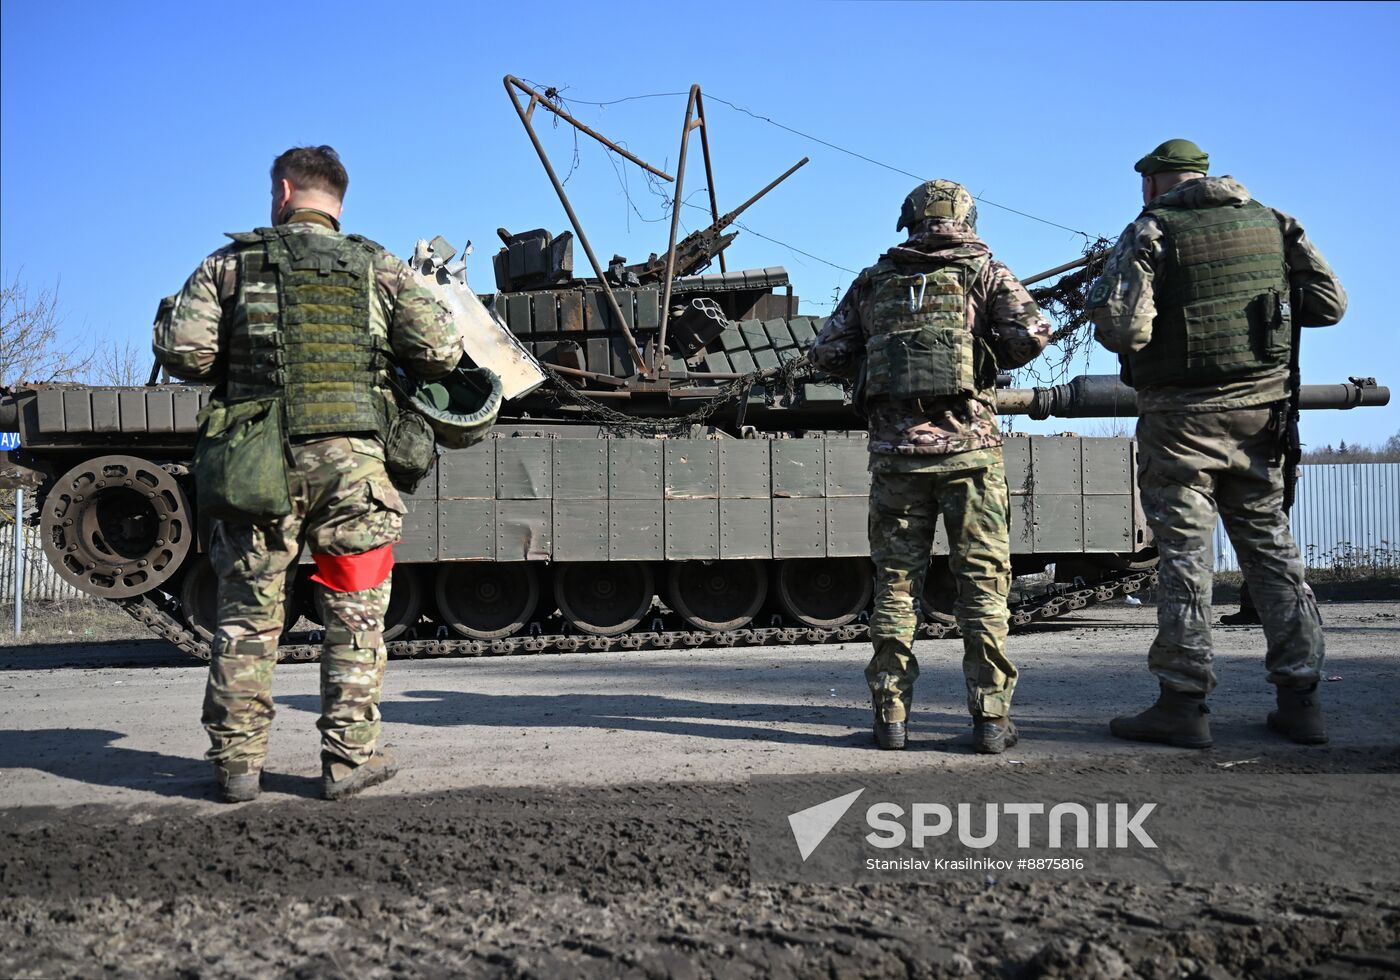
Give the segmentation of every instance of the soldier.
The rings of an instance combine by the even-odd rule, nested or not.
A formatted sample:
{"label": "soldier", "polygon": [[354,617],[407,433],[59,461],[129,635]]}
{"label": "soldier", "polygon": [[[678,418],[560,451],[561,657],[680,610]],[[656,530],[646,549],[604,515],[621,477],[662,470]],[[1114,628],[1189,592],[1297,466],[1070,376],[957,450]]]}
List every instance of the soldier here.
{"label": "soldier", "polygon": [[396,407],[388,386],[391,363],[427,380],[449,372],[463,355],[454,320],[402,262],[368,239],[341,233],[339,221],[348,175],[331,146],[291,148],[272,163],[272,227],[230,235],[234,242],[206,257],[177,295],[162,303],[153,334],[156,357],[172,376],[216,385],[202,424],[195,466],[201,516],[216,516],[209,531],[209,555],[218,577],[218,623],[202,716],[224,801],[241,802],[257,797],[273,714],[270,685],[291,577],[303,543],[309,543],[316,566],[316,598],[326,628],[321,670],[322,793],[337,800],[392,777],[397,767],[390,753],[375,750],[380,728],[379,698],[386,657],[383,635],[393,557],[406,507],[385,472],[383,439]]}
{"label": "soldier", "polygon": [[868,533],[876,574],[875,608],[869,625],[875,653],[865,671],[873,700],[875,742],[883,749],[903,749],[918,667],[913,651],[917,607],[930,561],[937,517],[943,513],[957,595],[954,611],[964,639],[963,667],[977,753],[1000,753],[1018,740],[1009,713],[1017,672],[1005,654],[1010,578],[1008,501],[994,391],[997,370],[1023,366],[1043,351],[1052,330],[1027,291],[976,234],[976,204],[966,189],[950,180],[920,184],[904,201],[896,230],[907,229],[910,237],[859,274],[812,347],[809,360],[819,369],[855,381],[854,398],[868,416],[871,483]]}
{"label": "soldier", "polygon": [[1335,275],[1294,218],[1253,201],[1245,188],[1231,177],[1207,177],[1208,156],[1189,140],[1169,140],[1137,162],[1145,210],[1123,233],[1088,298],[1098,340],[1121,359],[1124,380],[1137,389],[1140,499],[1160,554],[1158,632],[1149,652],[1149,668],[1159,678],[1160,696],[1154,706],[1135,716],[1113,718],[1111,732],[1121,738],[1203,749],[1212,745],[1205,699],[1217,682],[1211,664],[1212,535],[1219,510],[1265,628],[1268,680],[1276,685],[1278,709],[1268,715],[1268,727],[1299,743],[1318,744],[1327,740],[1317,689],[1324,652],[1318,609],[1303,580],[1304,567],[1282,511],[1281,445],[1295,317],[1304,327],[1336,324],[1345,312],[1347,298]]}

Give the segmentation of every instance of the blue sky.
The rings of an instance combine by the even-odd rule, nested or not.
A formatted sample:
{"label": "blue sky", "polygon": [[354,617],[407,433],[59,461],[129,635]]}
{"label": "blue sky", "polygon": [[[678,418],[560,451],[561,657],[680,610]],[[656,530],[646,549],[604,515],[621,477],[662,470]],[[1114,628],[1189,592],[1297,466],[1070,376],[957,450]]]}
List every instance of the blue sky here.
{"label": "blue sky", "polygon": [[[1234,174],[1262,201],[1297,215],[1346,283],[1352,306],[1341,326],[1305,335],[1304,380],[1328,383],[1367,373],[1400,390],[1387,193],[1400,149],[1394,52],[1400,39],[1400,7],[1389,4],[1086,4],[762,3],[627,7],[462,5],[100,3],[6,0],[0,13],[0,264],[35,289],[59,283],[70,337],[147,344],[154,308],[228,232],[266,223],[268,163],[289,144],[332,143],[351,172],[345,224],[401,254],[434,233],[476,244],[468,271],[477,289],[490,290],[496,227],[565,229],[568,225],[500,84],[507,72],[559,89],[582,119],[671,173],[689,84],[705,90],[721,210],[733,206],[805,154],[812,162],[743,217],[750,229],[824,259],[824,263],[744,232],[728,254],[731,267],[786,265],[808,312],[821,314],[858,268],[894,242],[898,205],[916,180],[809,141],[721,104],[724,100],[918,176],[957,178],[986,199],[1092,235],[1116,236],[1141,206],[1133,160],[1167,137],[1192,137],[1212,154],[1212,172]],[[634,167],[614,169],[603,149],[584,139],[568,188],[598,253],[638,260],[666,245],[665,207]],[[1000,259],[1025,276],[1078,255],[1081,236],[984,203],[980,228]],[[1307,415],[1304,442],[1379,442],[1400,430],[1400,404],[1381,410]],[[573,136],[538,119],[560,172],[569,170]],[[687,196],[705,204],[698,147],[687,176]],[[1111,359],[1099,352],[1087,369],[1110,371]],[[678,92],[601,107],[586,103]],[[1094,422],[1047,424],[1092,433]],[[702,225],[702,211],[684,211],[687,227]]]}

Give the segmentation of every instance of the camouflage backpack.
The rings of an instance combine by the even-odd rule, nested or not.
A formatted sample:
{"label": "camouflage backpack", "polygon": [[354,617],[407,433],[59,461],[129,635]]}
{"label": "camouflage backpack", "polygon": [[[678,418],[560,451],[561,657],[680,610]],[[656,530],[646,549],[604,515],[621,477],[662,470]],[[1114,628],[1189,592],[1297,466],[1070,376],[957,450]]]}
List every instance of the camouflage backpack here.
{"label": "camouflage backpack", "polygon": [[919,269],[885,258],[863,275],[869,287],[870,300],[862,311],[869,325],[862,393],[864,400],[900,400],[973,395],[994,385],[995,364],[986,345],[974,337],[967,323],[968,295],[973,283],[982,275],[990,259],[979,257]]}

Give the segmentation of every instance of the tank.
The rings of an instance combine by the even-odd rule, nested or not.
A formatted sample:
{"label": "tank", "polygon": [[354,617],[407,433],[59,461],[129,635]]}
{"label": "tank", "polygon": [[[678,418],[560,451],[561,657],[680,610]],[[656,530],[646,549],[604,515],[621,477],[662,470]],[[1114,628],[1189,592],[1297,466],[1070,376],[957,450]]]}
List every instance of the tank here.
{"label": "tank", "polygon": [[[872,581],[865,531],[868,482],[864,433],[836,385],[803,382],[792,393],[764,392],[762,412],[744,412],[742,401],[715,408],[706,423],[686,422],[689,432],[639,432],[628,421],[535,416],[555,383],[520,401],[486,441],[470,449],[443,452],[431,475],[410,496],[394,577],[387,634],[396,657],[594,649],[842,641],[863,637]],[[182,649],[207,658],[214,621],[215,585],[189,465],[206,388],[189,385],[134,387],[39,385],[0,395],[0,430],[19,430],[22,448],[8,453],[8,478],[35,489],[45,555],[65,579],[92,595],[111,600]],[[1054,567],[1059,585],[1013,601],[1013,627],[1138,590],[1153,580],[1151,540],[1136,497],[1136,446],[1131,438],[1009,435],[1004,452],[1012,498],[1012,559],[1018,578]],[[1132,415],[1134,393],[1111,377],[1088,376],[1058,386],[998,391],[1002,411],[1038,415]],[[926,584],[924,637],[951,635],[951,587],[940,533]],[[1385,405],[1389,390],[1359,378],[1344,385],[1303,386],[1305,408]],[[316,617],[309,590],[310,560],[305,554],[289,592],[288,623]],[[315,635],[287,634],[284,656],[309,660],[318,652]],[[751,322],[791,327],[793,317]]]}
{"label": "tank", "polygon": [[[802,166],[803,160],[725,215],[711,196],[713,224],[678,241],[674,223],[666,249],[639,262],[599,261],[528,119],[537,104],[581,127],[545,95],[508,76],[505,84],[571,222],[569,232],[499,230],[492,292],[477,294],[467,285],[466,264],[443,238],[419,242],[409,262],[457,313],[469,359],[499,370],[511,395],[490,438],[468,450],[444,451],[430,475],[409,495],[385,635],[394,656],[432,656],[595,649],[849,641],[865,636],[873,582],[865,530],[869,480],[864,426],[841,383],[811,373],[803,354],[825,321],[805,315],[782,266],[730,271],[723,260],[734,219]],[[208,658],[217,590],[190,464],[208,388],[180,383],[117,388],[47,383],[0,392],[0,431],[19,431],[22,448],[8,452],[0,481],[34,489],[45,556],[67,582],[114,603],[184,651]],[[1004,455],[1012,500],[1011,551],[1016,578],[1039,575],[1041,585],[1012,595],[1012,628],[1139,590],[1154,582],[1155,554],[1137,496],[1136,446],[1130,438],[1063,436],[1008,436]],[[1084,376],[1057,386],[997,390],[1002,414],[1070,418],[1135,415],[1135,393],[1111,376]],[[289,584],[283,659],[313,659],[320,653],[305,553]],[[923,637],[953,636],[952,588],[941,529],[925,581]],[[1306,409],[1385,405],[1390,393],[1369,378],[1302,387]],[[692,114],[703,122],[703,99],[695,86],[688,107],[675,183],[680,201]],[[1042,273],[1055,276],[1091,262],[1084,258]],[[576,269],[575,245],[591,269]]]}

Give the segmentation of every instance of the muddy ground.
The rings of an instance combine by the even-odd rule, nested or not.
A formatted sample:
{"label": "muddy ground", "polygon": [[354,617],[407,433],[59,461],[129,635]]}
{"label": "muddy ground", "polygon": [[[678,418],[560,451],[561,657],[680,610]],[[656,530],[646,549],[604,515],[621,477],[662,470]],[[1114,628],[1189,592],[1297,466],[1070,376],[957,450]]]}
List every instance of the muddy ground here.
{"label": "muddy ground", "polygon": [[[536,658],[390,666],[387,736],[408,749],[404,775],[348,804],[324,805],[314,795],[313,667],[279,668],[275,764],[262,800],[234,808],[212,803],[194,718],[201,673],[149,644],[5,651],[0,668],[0,976],[628,976],[1362,977],[1400,974],[1400,868],[1378,865],[1373,886],[963,882],[844,887],[761,883],[750,880],[745,777],[752,773],[1013,765],[1043,773],[1194,773],[1246,762],[1251,772],[1364,772],[1400,776],[1396,713],[1400,622],[1392,605],[1328,607],[1333,745],[1295,750],[1262,730],[1258,631],[1222,631],[1216,749],[1203,753],[1119,746],[1102,737],[1100,715],[1136,703],[1147,688],[1140,658],[1151,612],[1124,608],[1083,615],[1076,630],[1045,629],[1013,641],[1024,664],[1024,744],[1000,760],[969,757],[957,702],[955,644],[921,646],[927,669],[914,747],[900,758],[864,748],[859,647]],[[432,712],[391,708],[421,695],[432,687]],[[101,713],[105,743],[95,749],[89,734]]]}

